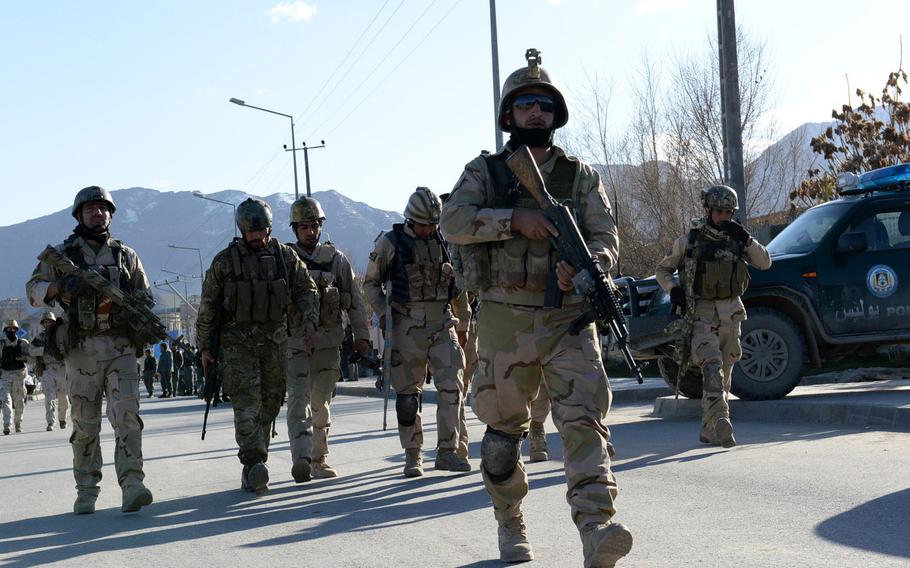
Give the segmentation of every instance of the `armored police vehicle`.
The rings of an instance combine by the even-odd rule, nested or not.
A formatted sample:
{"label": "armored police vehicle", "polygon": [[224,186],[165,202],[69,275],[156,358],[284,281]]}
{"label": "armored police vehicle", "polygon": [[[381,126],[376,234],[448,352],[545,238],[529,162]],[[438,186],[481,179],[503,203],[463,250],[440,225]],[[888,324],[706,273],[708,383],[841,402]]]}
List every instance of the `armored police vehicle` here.
{"label": "armored police vehicle", "polygon": [[[751,284],[743,299],[749,317],[742,325],[742,360],[733,368],[732,393],[745,400],[782,399],[799,384],[805,363],[819,366],[824,359],[843,356],[880,345],[910,342],[910,163],[870,171],[861,175],[845,174],[838,178],[839,198],[807,210],[783,230],[767,246],[774,263],[768,271],[750,270]],[[675,389],[677,370],[673,360],[674,338],[663,333],[663,327],[672,319],[670,299],[653,278],[641,280],[621,278],[616,281],[624,291],[634,353],[641,359],[656,359],[661,375]],[[693,398],[701,397],[701,371],[691,368],[680,384],[680,393]]]}

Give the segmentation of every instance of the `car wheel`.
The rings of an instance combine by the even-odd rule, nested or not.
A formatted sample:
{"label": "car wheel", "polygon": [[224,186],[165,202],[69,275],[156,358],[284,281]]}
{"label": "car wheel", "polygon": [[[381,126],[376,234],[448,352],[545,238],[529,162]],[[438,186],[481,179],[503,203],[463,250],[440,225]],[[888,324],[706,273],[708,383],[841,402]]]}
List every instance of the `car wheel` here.
{"label": "car wheel", "polygon": [[794,321],[780,311],[764,308],[756,308],[749,311],[747,320],[742,323],[741,335],[742,359],[734,366],[731,391],[742,400],[769,400],[782,398],[792,391],[800,382],[802,369],[805,359],[803,335]]}
{"label": "car wheel", "polygon": [[[680,394],[687,398],[700,399],[702,396],[702,377],[700,369],[690,365],[688,370],[684,376],[679,389]],[[667,356],[660,356],[657,361],[660,374],[671,389],[675,392],[678,372],[678,367],[673,357]]]}

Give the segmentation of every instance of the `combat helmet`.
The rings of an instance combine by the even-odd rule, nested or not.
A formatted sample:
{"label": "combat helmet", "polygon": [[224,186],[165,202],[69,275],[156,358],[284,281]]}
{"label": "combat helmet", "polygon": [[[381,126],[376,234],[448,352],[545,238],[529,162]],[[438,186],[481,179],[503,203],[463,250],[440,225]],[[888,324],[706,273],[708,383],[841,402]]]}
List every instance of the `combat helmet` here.
{"label": "combat helmet", "polygon": [[418,187],[410,197],[404,211],[404,217],[417,223],[428,225],[434,225],[439,224],[441,212],[441,203],[439,199],[429,188],[423,187]]}
{"label": "combat helmet", "polygon": [[272,227],[272,214],[271,209],[268,203],[262,200],[254,198],[248,198],[237,206],[236,213],[236,222],[237,226],[242,233],[253,231],[261,231]]}
{"label": "combat helmet", "polygon": [[90,186],[84,188],[77,193],[75,197],[71,215],[78,220],[79,210],[83,204],[98,201],[104,202],[109,208],[111,215],[115,214],[116,207],[110,192],[106,189],[99,186]]}
{"label": "combat helmet", "polygon": [[564,97],[549,72],[540,66],[541,62],[541,52],[533,48],[528,48],[526,52],[527,67],[520,68],[509,75],[503,85],[499,106],[497,118],[499,128],[505,132],[509,132],[510,128],[507,119],[515,92],[519,89],[527,87],[541,87],[551,91],[556,106],[553,126],[554,130],[564,126],[568,120],[568,112]]}
{"label": "combat helmet", "polygon": [[41,319],[39,323],[46,321],[56,322],[57,318],[53,311],[49,310],[45,310],[42,314]]}
{"label": "combat helmet", "polygon": [[5,321],[3,329],[4,331],[7,329],[12,328],[17,331],[21,328],[20,327],[16,319],[11,319]]}
{"label": "combat helmet", "polygon": [[702,191],[702,201],[704,206],[708,208],[727,210],[739,210],[737,193],[731,187],[724,185],[714,185]]}
{"label": "combat helmet", "polygon": [[317,200],[310,197],[303,197],[298,199],[291,205],[290,214],[290,224],[318,221],[322,221],[326,219],[325,214],[320,204]]}

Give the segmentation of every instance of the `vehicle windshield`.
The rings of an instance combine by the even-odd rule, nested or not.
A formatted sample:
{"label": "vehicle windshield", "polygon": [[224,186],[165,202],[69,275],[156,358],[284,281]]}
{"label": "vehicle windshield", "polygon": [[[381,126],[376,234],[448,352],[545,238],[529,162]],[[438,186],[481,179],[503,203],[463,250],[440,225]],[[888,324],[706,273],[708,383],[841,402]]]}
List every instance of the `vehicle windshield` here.
{"label": "vehicle windshield", "polygon": [[812,251],[828,233],[832,227],[845,213],[845,208],[851,207],[849,203],[838,203],[810,209],[805,212],[789,225],[770,242],[767,248],[770,254],[800,254]]}

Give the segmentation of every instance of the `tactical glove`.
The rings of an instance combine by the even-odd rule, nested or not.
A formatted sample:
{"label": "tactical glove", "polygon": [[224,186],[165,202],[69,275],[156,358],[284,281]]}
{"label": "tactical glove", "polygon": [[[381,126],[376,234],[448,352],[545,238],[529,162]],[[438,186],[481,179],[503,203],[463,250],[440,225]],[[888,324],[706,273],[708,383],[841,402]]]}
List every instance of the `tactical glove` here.
{"label": "tactical glove", "polygon": [[671,302],[673,306],[677,306],[685,308],[686,303],[685,290],[680,286],[674,286],[670,291],[670,296]]}
{"label": "tactical glove", "polygon": [[718,228],[729,235],[734,240],[739,242],[745,247],[751,238],[750,233],[741,225],[735,221],[729,220],[719,223]]}

